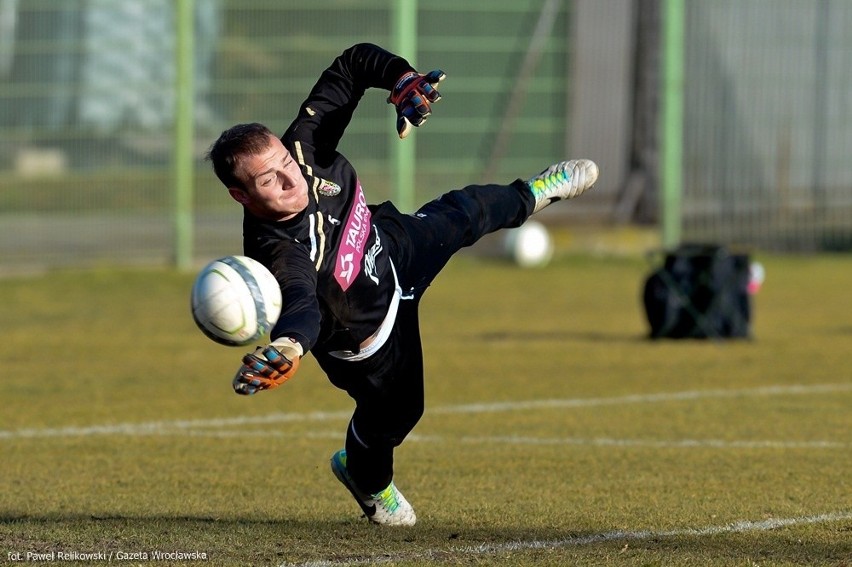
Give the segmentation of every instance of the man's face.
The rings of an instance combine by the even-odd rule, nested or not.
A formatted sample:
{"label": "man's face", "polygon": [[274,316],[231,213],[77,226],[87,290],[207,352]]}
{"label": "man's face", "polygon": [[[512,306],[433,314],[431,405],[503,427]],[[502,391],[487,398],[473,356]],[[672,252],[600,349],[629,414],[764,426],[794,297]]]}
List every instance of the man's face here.
{"label": "man's face", "polygon": [[236,174],[243,182],[244,188],[227,188],[234,199],[242,204],[254,215],[269,220],[279,221],[291,218],[306,208],[308,203],[308,187],[299,167],[289,152],[278,138],[270,135],[267,149],[256,155],[242,156]]}

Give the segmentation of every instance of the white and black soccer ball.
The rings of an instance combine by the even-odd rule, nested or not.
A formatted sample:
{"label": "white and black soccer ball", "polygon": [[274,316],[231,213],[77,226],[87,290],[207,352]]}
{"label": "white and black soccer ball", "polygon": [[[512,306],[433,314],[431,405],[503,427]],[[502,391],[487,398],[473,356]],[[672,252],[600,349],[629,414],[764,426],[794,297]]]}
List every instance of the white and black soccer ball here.
{"label": "white and black soccer ball", "polygon": [[192,316],[199,329],[209,338],[218,343],[230,346],[242,346],[261,338],[270,330],[277,320],[282,307],[282,298],[279,284],[271,272],[260,263],[246,256],[227,256],[210,262],[198,273],[191,291]]}

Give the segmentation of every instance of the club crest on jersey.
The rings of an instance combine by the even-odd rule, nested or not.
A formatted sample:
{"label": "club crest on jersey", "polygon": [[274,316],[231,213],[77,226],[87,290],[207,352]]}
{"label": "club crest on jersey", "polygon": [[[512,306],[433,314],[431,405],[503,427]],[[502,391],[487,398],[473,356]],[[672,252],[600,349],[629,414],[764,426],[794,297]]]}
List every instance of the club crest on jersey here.
{"label": "club crest on jersey", "polygon": [[317,192],[321,195],[327,197],[332,197],[336,196],[341,193],[341,187],[337,184],[333,182],[322,179],[320,179],[319,187],[317,188]]}

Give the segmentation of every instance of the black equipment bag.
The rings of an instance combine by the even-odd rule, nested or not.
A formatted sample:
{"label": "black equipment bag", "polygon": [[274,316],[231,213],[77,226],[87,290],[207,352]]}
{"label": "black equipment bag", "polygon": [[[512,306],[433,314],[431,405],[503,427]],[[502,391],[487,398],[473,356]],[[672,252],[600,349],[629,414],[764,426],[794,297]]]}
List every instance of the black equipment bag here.
{"label": "black equipment bag", "polygon": [[644,284],[643,301],[650,328],[650,338],[733,338],[750,336],[750,323],[751,309],[748,289],[750,261],[746,254],[732,254],[723,246],[687,244],[666,253],[664,263],[650,274]]}

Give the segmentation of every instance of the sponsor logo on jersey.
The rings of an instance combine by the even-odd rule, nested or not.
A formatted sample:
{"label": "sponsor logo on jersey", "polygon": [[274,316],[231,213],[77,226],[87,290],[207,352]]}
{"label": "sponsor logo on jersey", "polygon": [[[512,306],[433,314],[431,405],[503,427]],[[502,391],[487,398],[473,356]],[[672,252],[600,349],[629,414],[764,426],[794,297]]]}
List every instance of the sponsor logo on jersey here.
{"label": "sponsor logo on jersey", "polygon": [[[351,285],[351,280],[355,269],[354,254],[350,252],[351,253],[342,254],[339,258],[340,271],[337,275],[338,282],[340,283],[342,288],[345,290]],[[340,282],[342,278],[343,282]]]}
{"label": "sponsor logo on jersey", "polygon": [[346,291],[360,272],[362,260],[364,255],[364,247],[370,231],[371,223],[371,214],[367,206],[366,199],[359,181],[356,187],[353,204],[343,228],[342,237],[339,247],[335,277],[342,289]]}
{"label": "sponsor logo on jersey", "polygon": [[317,192],[321,195],[327,197],[333,197],[338,195],[341,191],[341,187],[337,184],[327,180],[320,179],[319,187],[317,188]]}
{"label": "sponsor logo on jersey", "polygon": [[365,273],[376,285],[379,285],[379,281],[376,270],[376,259],[378,255],[383,249],[378,230],[375,230],[375,241],[374,243],[367,252],[364,259]]}

